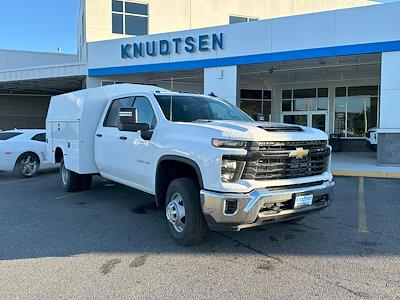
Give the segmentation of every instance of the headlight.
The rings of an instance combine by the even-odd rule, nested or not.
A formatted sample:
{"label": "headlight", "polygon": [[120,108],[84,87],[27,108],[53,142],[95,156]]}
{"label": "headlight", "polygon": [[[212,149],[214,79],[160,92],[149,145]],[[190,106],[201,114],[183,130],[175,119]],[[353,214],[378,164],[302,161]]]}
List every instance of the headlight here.
{"label": "headlight", "polygon": [[213,140],[212,138],[212,145],[219,148],[246,148],[247,144],[247,142],[246,141],[232,140],[222,139],[218,139],[214,138]]}
{"label": "headlight", "polygon": [[241,176],[242,175],[245,164],[245,162],[243,161],[239,161],[224,159],[222,159],[221,166],[221,181],[226,182],[234,182],[238,180]]}

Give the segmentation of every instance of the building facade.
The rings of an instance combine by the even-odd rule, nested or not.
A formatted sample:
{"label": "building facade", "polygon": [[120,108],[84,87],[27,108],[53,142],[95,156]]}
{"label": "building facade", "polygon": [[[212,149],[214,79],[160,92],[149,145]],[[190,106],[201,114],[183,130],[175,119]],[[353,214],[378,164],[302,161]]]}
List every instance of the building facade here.
{"label": "building facade", "polygon": [[8,90],[23,94],[23,88],[44,86],[52,81],[54,85],[50,95],[58,92],[63,79],[68,79],[70,85],[64,88],[92,87],[123,82],[151,84],[177,91],[186,91],[209,94],[213,93],[234,103],[255,118],[261,115],[269,120],[317,127],[329,134],[338,134],[342,136],[344,151],[366,151],[365,137],[369,128],[379,127],[378,164],[400,164],[400,120],[397,116],[400,106],[400,79],[397,73],[400,66],[400,38],[399,27],[400,3],[377,5],[369,1],[279,1],[235,0],[197,1],[173,1],[151,0],[144,2],[101,0],[82,0],[78,29],[78,54],[75,62],[58,66],[49,66],[52,75],[33,75],[41,67],[34,67],[21,73],[16,70],[13,77],[0,69],[0,91]]}

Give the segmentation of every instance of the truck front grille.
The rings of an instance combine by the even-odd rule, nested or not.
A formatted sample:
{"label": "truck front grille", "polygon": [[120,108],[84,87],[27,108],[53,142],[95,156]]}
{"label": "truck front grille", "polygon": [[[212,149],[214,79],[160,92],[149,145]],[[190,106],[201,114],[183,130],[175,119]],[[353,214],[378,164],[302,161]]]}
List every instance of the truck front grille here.
{"label": "truck front grille", "polygon": [[[298,141],[294,142],[252,142],[249,146],[246,164],[241,179],[261,180],[286,179],[319,175],[327,171],[329,161],[330,151],[326,141]],[[301,152],[308,149],[308,154],[303,156],[299,155],[296,157],[290,157],[290,155],[295,156],[296,152]]]}

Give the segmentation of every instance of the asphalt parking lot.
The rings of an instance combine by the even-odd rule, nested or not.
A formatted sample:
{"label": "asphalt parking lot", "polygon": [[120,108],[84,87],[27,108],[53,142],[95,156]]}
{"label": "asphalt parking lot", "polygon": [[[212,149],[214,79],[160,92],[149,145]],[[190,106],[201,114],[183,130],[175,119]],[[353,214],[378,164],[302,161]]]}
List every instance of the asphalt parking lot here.
{"label": "asphalt parking lot", "polygon": [[153,298],[219,299],[268,298],[375,298],[400,299],[400,180],[336,177],[335,201],[328,209],[307,218],[297,225],[277,224],[242,231],[238,233],[210,233],[203,244],[188,248],[177,245],[170,237],[163,214],[154,207],[151,196],[97,177],[90,191],[73,194],[66,193],[61,190],[57,173],[46,173],[32,179],[19,179],[0,172],[0,299],[66,299],[83,298],[100,299]]}

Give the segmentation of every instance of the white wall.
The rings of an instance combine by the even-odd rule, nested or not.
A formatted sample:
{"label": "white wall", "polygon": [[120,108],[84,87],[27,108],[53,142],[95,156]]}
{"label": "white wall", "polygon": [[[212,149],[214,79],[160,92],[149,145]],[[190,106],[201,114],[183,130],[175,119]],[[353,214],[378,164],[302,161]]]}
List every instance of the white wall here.
{"label": "white wall", "polygon": [[74,63],[78,61],[78,57],[75,55],[64,54],[50,53],[34,52],[26,51],[8,50],[4,50],[0,49],[0,71],[5,70],[23,68],[38,67],[59,64],[65,64]]}
{"label": "white wall", "polygon": [[400,129],[400,51],[398,52],[388,52],[382,54],[381,79],[381,88],[380,121],[380,129]]}
{"label": "white wall", "polygon": [[[245,0],[148,0],[144,1],[137,1],[149,4],[149,34],[155,34],[181,30],[201,28],[229,24],[229,16],[232,15],[264,19],[315,12],[375,4],[376,2],[365,0]],[[112,15],[111,0],[82,0],[86,6],[86,25],[87,35],[86,37],[89,42],[119,38],[124,36],[112,33]]]}
{"label": "white wall", "polygon": [[204,94],[208,94],[213,93],[218,96],[230,102],[235,105],[237,105],[238,97],[238,71],[237,66],[227,66],[229,67],[208,68],[204,69]]}

